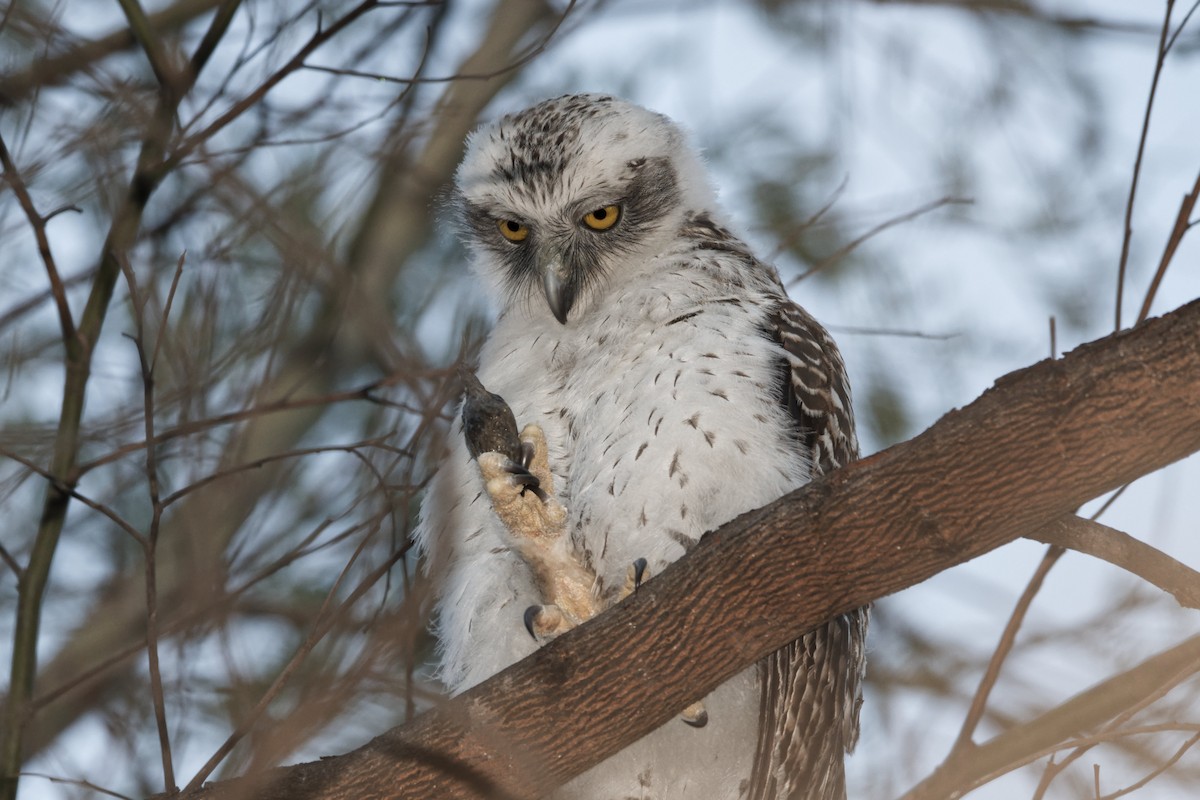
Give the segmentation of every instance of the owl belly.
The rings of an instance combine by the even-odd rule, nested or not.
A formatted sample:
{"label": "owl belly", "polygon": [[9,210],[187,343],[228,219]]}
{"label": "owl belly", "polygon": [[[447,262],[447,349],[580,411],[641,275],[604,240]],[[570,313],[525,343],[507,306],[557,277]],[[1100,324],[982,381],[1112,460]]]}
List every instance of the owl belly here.
{"label": "owl belly", "polygon": [[594,364],[581,364],[575,375],[599,376],[599,380],[575,379],[569,390],[592,401],[571,423],[564,449],[570,452],[571,471],[564,492],[575,542],[608,588],[621,583],[631,562],[645,557],[653,574],[691,549],[705,533],[744,512],[762,506],[805,482],[809,469],[799,455],[776,383],[778,370],[766,343],[749,331],[743,342],[697,327],[675,331],[661,330],[657,341],[646,342],[635,352],[593,353]]}

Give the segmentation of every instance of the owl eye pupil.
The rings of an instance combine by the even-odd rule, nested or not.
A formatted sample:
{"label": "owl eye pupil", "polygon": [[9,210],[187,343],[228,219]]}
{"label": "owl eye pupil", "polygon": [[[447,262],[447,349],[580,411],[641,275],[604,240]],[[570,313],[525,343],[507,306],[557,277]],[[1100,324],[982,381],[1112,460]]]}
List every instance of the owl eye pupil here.
{"label": "owl eye pupil", "polygon": [[620,214],[620,206],[614,204],[602,207],[588,213],[582,218],[581,223],[588,228],[594,231],[606,231],[612,228],[617,224]]}
{"label": "owl eye pupil", "polygon": [[518,232],[520,228],[518,224],[512,221],[506,221],[505,224],[506,228],[511,232]]}

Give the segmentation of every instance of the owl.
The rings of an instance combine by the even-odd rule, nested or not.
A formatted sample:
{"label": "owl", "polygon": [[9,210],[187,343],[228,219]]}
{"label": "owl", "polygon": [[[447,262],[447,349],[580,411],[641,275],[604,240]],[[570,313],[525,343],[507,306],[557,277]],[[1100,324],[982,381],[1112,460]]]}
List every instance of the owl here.
{"label": "owl", "polygon": [[[858,457],[850,391],[840,352],[824,328],[788,297],[776,273],[724,226],[701,157],[677,125],[661,115],[611,96],[580,94],[550,99],[472,133],[455,179],[455,211],[475,268],[499,308],[495,325],[480,353],[476,397],[507,406],[522,430],[492,452],[465,439],[461,422],[423,503],[417,541],[438,591],[435,619],[442,680],[459,693],[533,652],[543,641],[593,616],[694,547],[705,533]],[[845,798],[844,758],[857,739],[868,612],[863,609],[832,621],[729,680],[676,719],[573,780],[554,796],[581,800],[795,798]],[[487,429],[468,395],[467,431]]]}

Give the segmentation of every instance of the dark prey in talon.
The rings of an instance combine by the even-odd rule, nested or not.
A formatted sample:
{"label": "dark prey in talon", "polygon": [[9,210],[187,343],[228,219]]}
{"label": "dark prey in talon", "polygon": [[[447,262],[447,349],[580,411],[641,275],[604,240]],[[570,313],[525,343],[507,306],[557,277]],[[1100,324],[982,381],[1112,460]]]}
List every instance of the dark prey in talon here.
{"label": "dark prey in talon", "polygon": [[540,480],[527,470],[533,456],[532,445],[520,441],[515,417],[511,409],[501,396],[488,391],[474,373],[460,367],[460,375],[464,384],[464,401],[462,415],[464,435],[469,452],[474,459],[485,452],[496,452],[507,457],[512,464],[507,470],[521,488],[521,495],[530,490],[544,503],[548,497],[540,487]]}
{"label": "dark prey in talon", "polygon": [[487,390],[474,373],[462,368],[460,372],[465,392],[462,414],[463,431],[468,449],[473,459],[486,452],[497,452],[507,457],[511,461],[524,467],[528,465],[525,451],[519,438],[515,417],[511,409],[501,396]]}

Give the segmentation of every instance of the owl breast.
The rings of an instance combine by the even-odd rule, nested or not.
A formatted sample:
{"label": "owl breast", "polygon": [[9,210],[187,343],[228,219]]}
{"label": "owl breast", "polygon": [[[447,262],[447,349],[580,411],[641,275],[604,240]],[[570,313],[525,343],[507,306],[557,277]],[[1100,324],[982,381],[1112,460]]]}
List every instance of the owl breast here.
{"label": "owl breast", "polygon": [[605,306],[618,312],[584,318],[555,338],[553,328],[535,338],[547,365],[536,382],[505,374],[502,358],[493,373],[510,387],[500,391],[513,406],[520,423],[539,422],[548,436],[552,466],[560,477],[560,498],[570,513],[571,534],[578,556],[595,569],[605,590],[622,584],[630,562],[645,557],[653,575],[693,547],[704,533],[803,484],[810,476],[792,432],[793,423],[781,402],[781,364],[777,346],[765,336],[755,310],[770,304],[699,291],[690,296],[653,284],[624,292]]}

